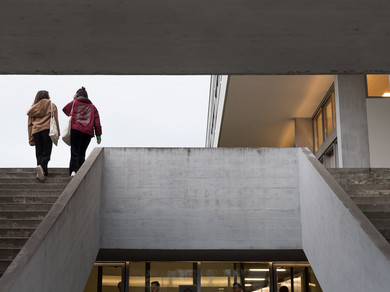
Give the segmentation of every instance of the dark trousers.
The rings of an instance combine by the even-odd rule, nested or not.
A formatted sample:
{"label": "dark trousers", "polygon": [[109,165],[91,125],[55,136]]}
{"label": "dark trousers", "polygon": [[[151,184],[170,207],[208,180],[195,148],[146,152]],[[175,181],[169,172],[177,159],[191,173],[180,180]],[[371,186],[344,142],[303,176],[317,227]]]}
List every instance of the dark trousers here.
{"label": "dark trousers", "polygon": [[36,153],[37,165],[41,165],[44,171],[44,174],[47,175],[48,173],[48,162],[50,161],[52,149],[52,141],[49,135],[49,129],[36,133],[33,136],[35,143],[35,149]]}
{"label": "dark trousers", "polygon": [[70,175],[73,171],[77,172],[84,162],[85,161],[86,151],[88,147],[91,140],[91,136],[87,134],[77,130],[71,129],[71,158],[69,168],[69,173]]}

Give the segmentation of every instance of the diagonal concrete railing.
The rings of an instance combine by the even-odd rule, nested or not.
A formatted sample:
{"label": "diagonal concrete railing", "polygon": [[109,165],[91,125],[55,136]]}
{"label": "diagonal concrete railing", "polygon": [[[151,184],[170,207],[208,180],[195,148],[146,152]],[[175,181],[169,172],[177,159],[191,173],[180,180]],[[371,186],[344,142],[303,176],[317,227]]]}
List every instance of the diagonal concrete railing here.
{"label": "diagonal concrete railing", "polygon": [[299,166],[299,183],[301,203],[302,229],[302,243],[304,251],[319,281],[323,291],[389,291],[388,278],[390,274],[390,245],[329,173],[307,149],[302,149],[298,156]]}
{"label": "diagonal concrete railing", "polygon": [[96,148],[92,152],[75,177],[68,185],[53,206],[41,224],[40,224],[6,271],[0,280],[0,291],[82,291],[87,280],[99,249],[100,225],[100,202],[102,171],[103,167],[102,148]]}

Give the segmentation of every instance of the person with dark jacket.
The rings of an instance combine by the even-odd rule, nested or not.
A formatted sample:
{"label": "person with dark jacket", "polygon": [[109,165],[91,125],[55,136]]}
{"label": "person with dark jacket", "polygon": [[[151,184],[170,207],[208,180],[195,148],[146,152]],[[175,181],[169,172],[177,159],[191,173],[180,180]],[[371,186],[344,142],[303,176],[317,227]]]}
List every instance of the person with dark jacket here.
{"label": "person with dark jacket", "polygon": [[49,135],[51,114],[55,117],[58,133],[60,134],[58,118],[57,108],[55,104],[50,101],[50,97],[48,91],[42,90],[37,92],[35,99],[33,104],[27,113],[28,117],[28,128],[29,144],[35,147],[37,166],[36,170],[38,179],[44,182],[44,178],[48,175],[48,162],[50,161],[52,149],[52,141]]}
{"label": "person with dark jacket", "polygon": [[100,122],[99,114],[97,109],[88,98],[88,94],[85,88],[83,87],[78,90],[74,96],[74,100],[69,103],[63,108],[63,112],[68,116],[70,116],[72,112],[71,123],[71,156],[69,168],[69,173],[71,177],[74,177],[77,172],[84,162],[85,161],[86,151],[92,138],[93,138],[96,133],[97,140],[97,144],[101,143],[102,128]]}

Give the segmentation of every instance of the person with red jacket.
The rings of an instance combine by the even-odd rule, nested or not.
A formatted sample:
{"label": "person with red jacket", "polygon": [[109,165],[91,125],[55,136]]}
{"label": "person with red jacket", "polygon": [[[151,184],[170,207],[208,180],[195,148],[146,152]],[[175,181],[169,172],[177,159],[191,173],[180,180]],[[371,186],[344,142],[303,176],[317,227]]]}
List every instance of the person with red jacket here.
{"label": "person with red jacket", "polygon": [[69,168],[69,174],[73,178],[85,160],[86,152],[92,137],[93,138],[96,133],[97,140],[97,144],[101,143],[102,128],[100,122],[99,114],[97,109],[88,98],[88,94],[85,88],[83,87],[78,90],[74,96],[74,100],[69,103],[63,108],[63,112],[69,117],[72,112],[71,123],[71,156]]}

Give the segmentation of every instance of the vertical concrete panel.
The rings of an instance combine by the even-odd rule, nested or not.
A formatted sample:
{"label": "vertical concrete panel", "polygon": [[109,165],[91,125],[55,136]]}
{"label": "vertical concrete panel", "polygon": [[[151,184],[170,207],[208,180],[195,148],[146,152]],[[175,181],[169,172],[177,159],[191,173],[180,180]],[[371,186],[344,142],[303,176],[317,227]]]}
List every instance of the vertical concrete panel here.
{"label": "vertical concrete panel", "polygon": [[390,168],[390,157],[389,153],[390,137],[389,124],[390,126],[390,98],[367,98],[367,113],[369,134],[370,156],[371,167],[381,167]]}
{"label": "vertical concrete panel", "polygon": [[363,168],[370,167],[370,160],[368,136],[367,111],[366,106],[366,93],[364,75],[335,75],[335,91],[336,113],[338,148],[338,155],[339,167],[352,168]]}
{"label": "vertical concrete panel", "polygon": [[296,153],[297,149],[243,149],[144,149],[106,148],[104,154],[105,169],[103,183],[101,248],[144,249],[300,249],[301,243],[300,215]]}
{"label": "vertical concrete panel", "polygon": [[[390,249],[389,245],[358,208],[320,164],[312,154],[309,159],[304,153],[299,153],[299,168],[300,176],[299,183],[301,199],[302,229],[302,243],[304,251],[319,281],[323,291],[389,291],[388,278],[390,271]],[[332,188],[340,190],[337,196]],[[322,169],[322,175],[317,171]]]}

